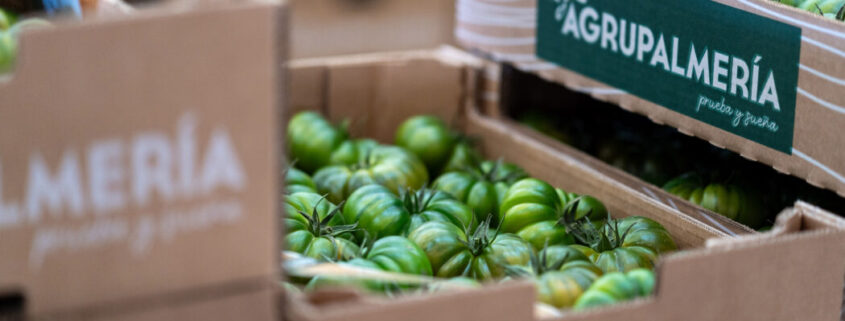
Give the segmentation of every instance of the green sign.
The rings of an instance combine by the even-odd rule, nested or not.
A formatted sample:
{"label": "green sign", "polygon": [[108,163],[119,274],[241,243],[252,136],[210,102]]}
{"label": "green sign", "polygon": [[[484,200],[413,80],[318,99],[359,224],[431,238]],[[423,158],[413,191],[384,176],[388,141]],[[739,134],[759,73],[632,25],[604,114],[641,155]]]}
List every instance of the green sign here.
{"label": "green sign", "polygon": [[664,1],[660,0],[538,0],[537,55],[541,58],[600,81],[657,104],[791,155],[793,137],[801,29],[709,0]]}

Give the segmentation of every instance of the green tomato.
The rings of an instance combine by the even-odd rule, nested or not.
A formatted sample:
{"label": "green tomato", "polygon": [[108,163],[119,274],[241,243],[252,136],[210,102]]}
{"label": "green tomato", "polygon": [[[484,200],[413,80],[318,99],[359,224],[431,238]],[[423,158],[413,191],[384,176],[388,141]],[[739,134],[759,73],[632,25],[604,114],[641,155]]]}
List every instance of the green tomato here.
{"label": "green tomato", "polygon": [[[353,288],[364,292],[376,294],[382,294],[391,287],[391,283],[349,276],[321,275],[313,278],[307,283],[304,289],[307,293],[323,289],[332,288]],[[382,269],[376,263],[362,258],[356,258],[346,262],[339,263],[340,265],[362,269],[366,269],[378,271]]]}
{"label": "green tomato", "polygon": [[418,189],[428,182],[428,173],[421,161],[414,155],[400,147],[390,146],[375,146],[358,164],[346,165],[334,165],[323,168],[316,172],[313,177],[319,193],[328,195],[329,201],[340,202],[348,197],[359,188],[366,185],[375,184],[383,185],[396,195],[402,189]]}
{"label": "green tomato", "polygon": [[410,213],[405,207],[403,201],[389,189],[380,185],[373,184],[361,187],[350,195],[343,207],[343,217],[346,222],[356,222],[359,229],[355,235],[360,239],[377,239],[388,236],[401,234],[406,231],[411,221]]}
{"label": "green tomato", "polygon": [[344,130],[336,128],[318,113],[309,111],[305,111],[297,114],[292,117],[288,124],[287,133],[287,140],[289,151],[289,157],[297,162],[298,167],[308,173],[312,173],[317,170],[329,164],[330,158],[333,152],[347,139],[348,135]]}
{"label": "green tomato", "polygon": [[469,142],[463,141],[459,141],[454,147],[450,156],[443,167],[441,168],[440,173],[444,173],[458,171],[463,171],[474,166],[474,164],[480,164],[482,159],[478,151],[473,148]]}
{"label": "green tomato", "polygon": [[796,7],[801,4],[804,0],[777,0],[775,1],[789,6],[791,6]]}
{"label": "green tomato", "polygon": [[455,145],[456,137],[448,128],[444,122],[437,117],[424,115],[412,117],[407,120],[400,125],[397,131],[395,139],[396,145],[405,148],[419,157],[425,164],[430,173],[437,173],[449,159]]}
{"label": "green tomato", "polygon": [[735,196],[728,193],[728,189],[723,184],[710,184],[704,189],[700,205],[705,208],[721,214],[733,220],[736,220],[736,213],[735,208],[733,208],[735,201]]}
{"label": "green tomato", "polygon": [[446,278],[460,276],[469,277],[478,280],[487,280],[500,278],[505,276],[507,266],[524,266],[528,264],[534,249],[527,243],[515,235],[490,233],[488,220],[478,226],[473,234],[468,236],[466,232],[455,225],[437,221],[425,223],[411,233],[407,238],[419,246],[427,255],[431,263],[435,276]]}
{"label": "green tomato", "polygon": [[375,241],[366,256],[366,259],[375,263],[381,270],[390,272],[428,276],[432,276],[432,267],[426,253],[417,245],[404,237],[396,236],[388,236]]}
{"label": "green tomato", "polygon": [[845,1],[841,0],[822,0],[819,6],[824,14],[832,14],[835,16],[842,8],[844,4],[845,6]]}
{"label": "green tomato", "polygon": [[510,185],[528,175],[522,169],[515,165],[498,162],[483,162],[478,168],[471,171],[448,172],[436,179],[433,185],[436,189],[446,192],[470,206],[473,210],[479,222],[485,220],[490,214],[495,218],[494,222],[498,222],[499,206]]}
{"label": "green tomato", "polygon": [[694,173],[687,173],[678,177],[667,182],[663,187],[664,190],[683,199],[689,199],[694,190],[702,186],[702,182],[700,177]]}
{"label": "green tomato", "polygon": [[[355,267],[397,273],[414,275],[431,276],[432,272],[431,266],[425,253],[415,244],[404,238],[396,236],[390,236],[378,240],[374,242],[364,257],[353,259],[342,264]],[[351,277],[331,276],[321,276],[313,278],[308,284],[306,290],[312,291],[320,288],[344,286],[357,288],[369,292],[383,293],[392,289],[407,288],[413,286],[390,281],[384,281]]]}
{"label": "green tomato", "polygon": [[546,272],[537,277],[534,282],[537,289],[538,300],[544,303],[560,308],[565,308],[573,306],[578,298],[602,275],[602,271],[589,261],[573,261],[563,265],[559,270]]}
{"label": "green tomato", "polygon": [[574,238],[567,232],[567,228],[573,228],[573,224],[579,224],[587,218],[595,222],[601,221],[607,217],[607,210],[601,202],[591,196],[579,196],[556,189],[547,183],[533,178],[526,178],[515,183],[509,188],[502,201],[499,212],[502,216],[501,232],[516,234],[530,243],[538,251],[548,245],[565,245],[574,243]]}
{"label": "green tomato", "polygon": [[653,268],[657,261],[658,255],[670,251],[677,249],[675,242],[662,225],[648,218],[636,216],[605,222],[600,229],[592,229],[590,225],[583,225],[586,229],[575,234],[578,240],[590,246],[572,245],[572,247],[580,251],[605,272],[625,272],[639,268]]}
{"label": "green tomato", "polygon": [[542,249],[537,257],[532,254],[530,267],[511,267],[510,272],[518,276],[529,277],[535,283],[538,301],[560,308],[571,307],[575,302],[603,272],[585,256],[577,250],[567,246],[549,246]]}
{"label": "green tomato", "polygon": [[11,26],[15,24],[15,16],[9,12],[0,8],[0,31],[4,31],[8,30]]}
{"label": "green tomato", "polygon": [[569,135],[559,129],[555,122],[546,115],[542,113],[534,112],[530,112],[522,115],[520,121],[522,124],[551,137],[561,142],[572,145],[573,140]]}
{"label": "green tomato", "polygon": [[503,198],[499,212],[503,216],[500,228],[502,232],[516,234],[531,244],[535,250],[540,250],[546,245],[563,245],[575,243],[573,237],[567,233],[566,224],[559,223],[563,218],[563,206],[555,188],[543,181],[532,178],[527,178],[517,182],[510,187]]}
{"label": "green tomato", "polygon": [[443,292],[466,289],[476,289],[482,287],[481,283],[471,278],[465,277],[455,277],[444,281],[440,281],[433,283],[429,284],[426,288],[427,292],[432,293],[436,293]]}
{"label": "green tomato", "polygon": [[465,204],[457,200],[449,194],[441,191],[426,189],[422,189],[415,192],[402,192],[402,199],[405,207],[411,215],[411,222],[408,229],[408,233],[425,223],[431,221],[439,221],[453,224],[459,227],[468,227],[473,228],[477,223],[474,219],[473,210]]}
{"label": "green tomato", "polygon": [[17,52],[17,44],[16,40],[12,35],[12,33],[0,31],[0,74],[10,71],[13,67],[15,63]]}
{"label": "green tomato", "polygon": [[764,222],[766,217],[762,201],[758,193],[743,188],[735,184],[723,184],[717,183],[705,184],[700,177],[694,174],[686,174],[671,181],[664,186],[664,190],[681,198],[733,220],[753,228],[761,226]]}
{"label": "green tomato", "polygon": [[600,221],[606,219],[608,216],[608,212],[604,204],[599,200],[594,197],[587,195],[581,195],[567,192],[557,189],[556,190],[561,202],[565,206],[575,206],[575,218],[580,219],[586,217],[593,221]]}
{"label": "green tomato", "polygon": [[757,228],[761,227],[765,224],[766,214],[764,207],[764,202],[759,193],[755,190],[741,189],[740,189],[744,194],[741,198],[741,209],[738,214],[737,221],[747,225],[748,227]]}
{"label": "green tomato", "polygon": [[594,282],[590,287],[576,302],[574,306],[574,310],[581,310],[589,308],[608,305],[652,294],[654,283],[654,275],[650,270],[642,269],[631,271],[625,274],[618,272],[614,272],[606,274]]}
{"label": "green tomato", "polygon": [[371,139],[358,139],[354,140],[347,140],[340,144],[331,154],[328,165],[354,165],[366,162],[367,157],[379,144],[375,141]]}
{"label": "green tomato", "polygon": [[306,192],[292,193],[285,197],[284,209],[287,214],[285,221],[286,229],[285,248],[315,259],[337,261],[356,256],[359,251],[359,246],[342,236],[352,231],[352,227],[341,225],[344,219],[337,214],[338,208],[318,194]]}
{"label": "green tomato", "polygon": [[295,168],[289,167],[285,174],[285,189],[286,193],[291,194],[299,192],[307,192],[316,193],[316,186],[312,179],[304,172]]}

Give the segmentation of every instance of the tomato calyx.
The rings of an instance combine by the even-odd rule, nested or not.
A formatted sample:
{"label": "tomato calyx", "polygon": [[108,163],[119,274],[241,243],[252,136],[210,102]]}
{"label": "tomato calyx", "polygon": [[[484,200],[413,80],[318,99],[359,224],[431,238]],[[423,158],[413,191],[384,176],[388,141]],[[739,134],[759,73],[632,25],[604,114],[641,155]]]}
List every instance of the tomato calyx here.
{"label": "tomato calyx", "polygon": [[475,176],[477,180],[493,183],[497,183],[501,182],[510,183],[525,176],[521,170],[507,172],[504,169],[505,162],[500,158],[490,166],[487,169],[484,163],[476,162],[471,168],[465,169],[465,171]]}
{"label": "tomato calyx", "polygon": [[510,265],[505,267],[506,275],[518,278],[525,278],[535,276],[540,276],[551,271],[558,271],[568,262],[570,257],[569,253],[566,254],[561,258],[550,263],[547,253],[549,246],[547,241],[542,250],[538,254],[530,253],[530,263],[528,267],[515,265]]}
{"label": "tomato calyx", "polygon": [[437,191],[433,189],[429,189],[424,186],[416,191],[412,191],[404,188],[400,190],[400,196],[406,209],[412,214],[418,214],[424,212],[436,195]]}
{"label": "tomato calyx", "polygon": [[467,239],[461,241],[468,249],[473,256],[477,257],[482,255],[487,247],[495,241],[499,234],[500,228],[494,228],[492,238],[490,235],[490,230],[492,215],[488,215],[487,219],[478,225],[470,235],[470,226],[464,226],[464,231]]}
{"label": "tomato calyx", "polygon": [[573,229],[571,233],[579,242],[588,246],[599,253],[609,251],[621,247],[633,226],[629,225],[624,231],[620,231],[618,220],[614,220],[608,214],[608,219],[598,228],[587,219],[587,224],[582,224],[580,229]]}
{"label": "tomato calyx", "polygon": [[357,230],[357,222],[353,224],[347,225],[329,226],[329,222],[339,213],[343,205],[343,201],[323,218],[321,219],[317,211],[318,205],[326,199],[324,195],[314,206],[314,208],[310,214],[303,211],[297,211],[307,222],[307,228],[310,233],[317,237],[326,237],[333,241],[333,238],[345,234],[353,232]]}
{"label": "tomato calyx", "polygon": [[355,171],[363,169],[367,169],[371,167],[374,163],[374,161],[372,155],[372,149],[367,149],[369,150],[366,150],[364,155],[360,158],[356,164],[353,164],[348,167],[352,170]]}

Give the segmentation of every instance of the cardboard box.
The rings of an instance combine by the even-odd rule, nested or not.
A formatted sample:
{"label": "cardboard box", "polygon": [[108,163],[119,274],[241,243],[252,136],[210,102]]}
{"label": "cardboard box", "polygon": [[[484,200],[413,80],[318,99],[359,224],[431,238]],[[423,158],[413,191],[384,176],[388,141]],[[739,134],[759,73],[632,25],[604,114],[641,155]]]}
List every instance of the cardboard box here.
{"label": "cardboard box", "polygon": [[[437,115],[458,126],[466,133],[479,138],[485,155],[494,158],[502,157],[523,167],[533,175],[565,190],[592,194],[603,200],[615,216],[643,215],[658,220],[667,228],[683,250],[663,256],[658,267],[657,293],[652,297],[607,308],[578,313],[567,312],[554,318],[561,320],[606,320],[615,318],[637,320],[835,320],[840,316],[845,261],[845,220],[801,202],[781,214],[772,232],[733,238],[638,193],[587,166],[576,157],[537,141],[494,118],[478,112],[481,68],[486,62],[448,48],[438,50],[291,61],[291,91],[289,115],[300,110],[320,110],[335,122],[347,118],[352,120],[351,134],[358,137],[372,137],[384,142],[392,142],[393,132],[400,122],[411,115],[426,113]],[[474,318],[489,320],[533,320],[533,295],[523,282],[443,295],[411,296],[392,299],[362,297],[346,293],[301,298],[292,296],[284,309],[291,320],[464,320]]]}
{"label": "cardboard box", "polygon": [[[0,82],[0,254],[0,295],[13,301],[27,318],[36,319],[165,319],[172,310],[175,316],[233,315],[220,312],[223,307],[251,306],[256,317],[276,314],[270,297],[278,272],[277,204],[280,178],[266,173],[279,173],[280,148],[277,143],[280,100],[278,88],[283,85],[280,65],[284,57],[283,4],[249,1],[186,4],[181,2],[146,8],[132,15],[58,24],[55,28],[34,31],[22,35],[17,69]],[[235,297],[261,297],[262,303]],[[217,301],[221,304],[198,303],[204,299]]]}
{"label": "cardboard box", "polygon": [[[820,17],[770,1],[740,0],[666,4],[660,1],[647,1],[633,5],[623,2],[521,0],[504,2],[491,0],[458,0],[456,38],[462,45],[580,92],[647,116],[657,123],[668,125],[786,173],[800,177],[812,184],[845,195],[845,154],[841,153],[842,140],[838,130],[844,126],[845,86],[845,24]],[[619,27],[623,18],[628,20],[628,32],[632,23],[650,26],[652,47],[665,49],[624,54],[613,36],[611,25]],[[579,23],[606,32],[608,39],[593,40],[594,32],[588,30],[588,43],[572,35],[580,31]],[[691,45],[696,49],[699,64],[704,59],[714,68],[698,70],[687,65]],[[637,26],[637,39],[649,44],[646,30]],[[572,7],[573,17],[588,11],[587,17],[573,24],[569,16]],[[703,81],[701,72],[717,75],[719,82]],[[601,25],[593,25],[592,12],[601,17]],[[708,60],[701,58],[706,47],[711,49]],[[738,116],[742,119],[736,125],[732,123]],[[731,56],[729,63],[723,63],[726,56]],[[771,96],[773,87],[779,92]]]}
{"label": "cardboard box", "polygon": [[291,8],[291,58],[303,58],[353,54],[358,53],[426,48],[453,42],[452,32],[454,28],[454,0],[429,0],[423,1],[389,0],[292,0],[290,4]]}

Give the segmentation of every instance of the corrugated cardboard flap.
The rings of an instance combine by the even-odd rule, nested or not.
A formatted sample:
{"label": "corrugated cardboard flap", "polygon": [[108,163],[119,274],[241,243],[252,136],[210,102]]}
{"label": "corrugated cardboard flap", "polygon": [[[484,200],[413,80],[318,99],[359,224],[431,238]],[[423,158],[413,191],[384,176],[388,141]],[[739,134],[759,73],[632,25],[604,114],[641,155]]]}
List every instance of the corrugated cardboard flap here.
{"label": "corrugated cardboard flap", "polygon": [[18,291],[24,296],[27,315],[35,318],[84,309],[111,311],[168,295],[202,290],[217,291],[228,286],[263,288],[275,279],[278,271],[276,217],[278,182],[270,173],[278,172],[277,137],[281,60],[285,58],[280,43],[284,7],[281,2],[225,1],[192,9],[161,7],[138,10],[136,15],[73,23],[22,35],[18,64],[10,78],[0,80],[0,147],[0,254],[0,291]]}

